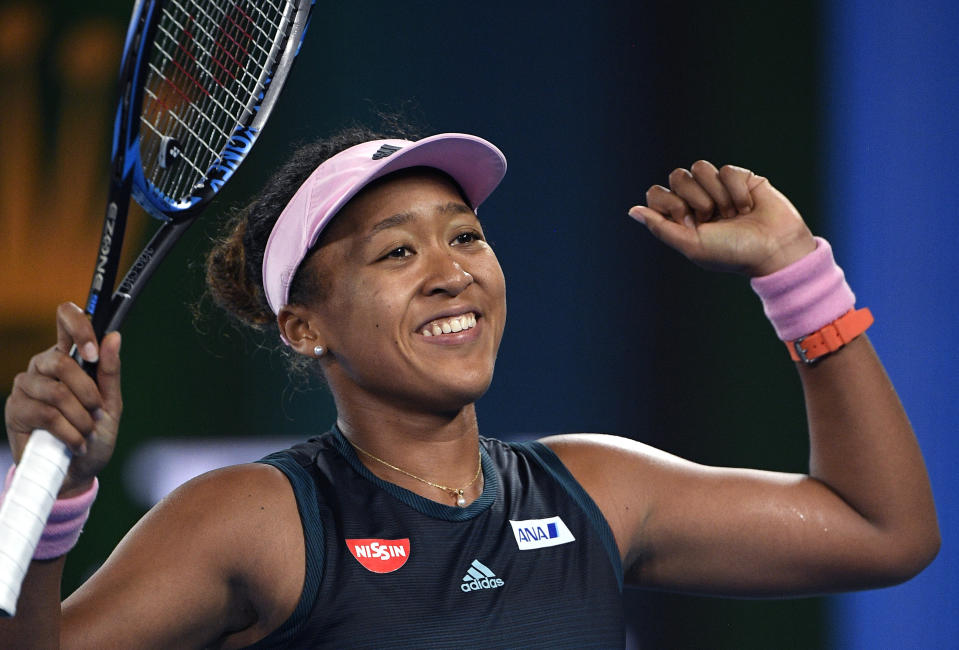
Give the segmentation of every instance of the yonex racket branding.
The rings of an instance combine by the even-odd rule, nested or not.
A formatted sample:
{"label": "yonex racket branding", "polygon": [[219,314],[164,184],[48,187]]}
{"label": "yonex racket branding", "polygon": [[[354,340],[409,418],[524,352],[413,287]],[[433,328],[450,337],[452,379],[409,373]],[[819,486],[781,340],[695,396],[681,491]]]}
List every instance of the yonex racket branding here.
{"label": "yonex racket branding", "polygon": [[388,573],[398,570],[404,565],[410,556],[411,546],[409,538],[395,540],[377,539],[345,539],[346,545],[355,559],[366,569],[375,573]]}
{"label": "yonex racket branding", "polygon": [[576,540],[559,515],[551,518],[516,521],[510,520],[516,542],[520,550],[530,550],[565,544]]}
{"label": "yonex racket branding", "polygon": [[252,147],[257,135],[257,129],[250,127],[241,126],[236,129],[220,157],[210,168],[207,173],[207,184],[214,193],[219,191],[222,186],[227,182]]}
{"label": "yonex racket branding", "polygon": [[158,163],[161,169],[169,169],[178,162],[182,154],[182,147],[173,137],[164,137],[161,142]]}

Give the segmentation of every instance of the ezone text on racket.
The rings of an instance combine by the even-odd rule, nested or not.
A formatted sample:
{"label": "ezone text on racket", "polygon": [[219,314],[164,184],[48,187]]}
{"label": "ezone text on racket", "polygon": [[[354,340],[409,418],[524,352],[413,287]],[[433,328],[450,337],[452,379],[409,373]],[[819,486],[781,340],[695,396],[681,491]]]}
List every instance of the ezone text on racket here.
{"label": "ezone text on racket", "polygon": [[111,203],[108,208],[104,224],[103,232],[94,276],[92,285],[96,292],[90,299],[91,303],[87,308],[91,312],[97,301],[99,294],[102,289],[103,281],[114,232],[117,207],[115,203]]}

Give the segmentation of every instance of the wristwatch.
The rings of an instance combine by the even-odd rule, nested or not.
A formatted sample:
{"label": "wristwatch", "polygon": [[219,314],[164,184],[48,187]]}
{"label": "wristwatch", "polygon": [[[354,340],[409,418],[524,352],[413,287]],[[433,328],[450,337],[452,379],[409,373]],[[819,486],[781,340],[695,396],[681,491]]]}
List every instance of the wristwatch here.
{"label": "wristwatch", "polygon": [[863,333],[875,321],[869,308],[852,309],[839,318],[814,332],[791,341],[784,341],[793,361],[801,361],[810,366],[820,359],[836,351]]}

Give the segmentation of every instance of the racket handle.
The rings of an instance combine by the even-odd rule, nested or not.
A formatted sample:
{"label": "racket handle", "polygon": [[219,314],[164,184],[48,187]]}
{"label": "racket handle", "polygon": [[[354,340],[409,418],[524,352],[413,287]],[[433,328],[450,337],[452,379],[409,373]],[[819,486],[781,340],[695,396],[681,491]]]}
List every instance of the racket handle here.
{"label": "racket handle", "polygon": [[45,430],[35,430],[30,437],[0,509],[0,615],[15,616],[17,602],[22,584],[54,503],[64,480],[72,455],[68,448],[59,440]]}

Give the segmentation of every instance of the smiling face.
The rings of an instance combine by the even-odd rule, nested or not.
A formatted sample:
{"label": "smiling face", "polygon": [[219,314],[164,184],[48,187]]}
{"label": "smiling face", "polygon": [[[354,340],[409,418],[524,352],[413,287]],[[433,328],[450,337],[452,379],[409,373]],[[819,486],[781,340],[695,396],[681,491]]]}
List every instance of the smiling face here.
{"label": "smiling face", "polygon": [[466,204],[455,184],[438,172],[419,168],[393,174],[364,189],[337,215],[324,234],[322,246],[306,261],[304,271],[316,274],[323,289],[315,304],[291,307],[298,319],[280,317],[288,337],[300,353],[311,354],[314,344],[324,345],[330,352],[323,367],[338,405],[380,402],[408,408],[422,408],[434,411],[455,411],[479,398],[489,386],[506,316],[505,283],[502,270],[473,211]]}

